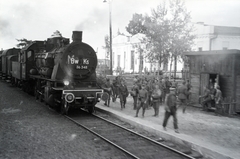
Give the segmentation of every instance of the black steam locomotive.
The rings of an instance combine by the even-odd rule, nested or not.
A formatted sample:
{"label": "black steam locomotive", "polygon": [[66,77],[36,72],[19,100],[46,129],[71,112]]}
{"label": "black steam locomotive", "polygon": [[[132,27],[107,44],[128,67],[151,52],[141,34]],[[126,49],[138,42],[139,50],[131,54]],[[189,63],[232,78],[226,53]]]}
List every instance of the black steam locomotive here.
{"label": "black steam locomotive", "polygon": [[22,90],[30,94],[34,94],[37,99],[54,108],[60,109],[62,114],[67,114],[70,107],[86,108],[91,114],[94,110],[95,104],[100,101],[103,91],[97,83],[96,77],[97,57],[95,52],[91,46],[82,42],[82,31],[73,31],[72,40],[73,40],[71,44],[68,39],[63,37],[58,30],[52,36],[45,41],[34,41],[22,49],[15,49],[15,48],[2,51],[1,58],[2,65],[0,76],[5,80],[12,84],[22,88]]}

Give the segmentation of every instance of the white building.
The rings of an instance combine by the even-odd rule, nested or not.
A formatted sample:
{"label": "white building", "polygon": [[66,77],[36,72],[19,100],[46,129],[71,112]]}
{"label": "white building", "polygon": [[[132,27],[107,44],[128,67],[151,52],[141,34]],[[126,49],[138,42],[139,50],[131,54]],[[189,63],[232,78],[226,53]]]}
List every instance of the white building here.
{"label": "white building", "polygon": [[[142,34],[138,34],[131,37],[132,36],[127,36],[122,34],[118,34],[117,36],[113,38],[113,49],[112,54],[113,70],[118,70],[120,69],[126,73],[138,73],[140,69],[140,51],[134,46],[139,45],[140,45],[140,39],[141,39],[143,35]],[[144,59],[143,58],[142,69],[143,67],[142,72],[144,72],[144,68],[149,70],[151,64],[146,61],[148,60]],[[142,48],[144,48],[144,45],[141,45]]]}
{"label": "white building", "polygon": [[193,51],[207,51],[214,50],[233,49],[240,49],[240,27],[236,27],[220,26],[207,25],[201,22],[198,23],[194,25],[196,29],[194,33],[196,36],[195,42],[195,46],[193,47]]}

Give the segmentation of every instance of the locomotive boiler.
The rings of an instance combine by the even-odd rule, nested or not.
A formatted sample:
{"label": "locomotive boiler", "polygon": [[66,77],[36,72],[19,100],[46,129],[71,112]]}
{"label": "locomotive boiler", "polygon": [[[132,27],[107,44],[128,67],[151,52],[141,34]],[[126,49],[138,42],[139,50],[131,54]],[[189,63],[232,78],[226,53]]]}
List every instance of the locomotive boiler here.
{"label": "locomotive boiler", "polygon": [[73,31],[71,44],[68,39],[63,37],[58,30],[46,41],[35,41],[20,51],[19,56],[20,61],[13,63],[14,81],[19,83],[20,82],[24,90],[28,92],[33,92],[36,98],[44,102],[51,107],[60,108],[62,114],[67,114],[69,109],[73,107],[82,108],[86,108],[91,114],[94,110],[95,104],[100,101],[103,91],[97,83],[96,78],[97,57],[93,48],[89,45],[83,42],[82,41],[82,31]]}

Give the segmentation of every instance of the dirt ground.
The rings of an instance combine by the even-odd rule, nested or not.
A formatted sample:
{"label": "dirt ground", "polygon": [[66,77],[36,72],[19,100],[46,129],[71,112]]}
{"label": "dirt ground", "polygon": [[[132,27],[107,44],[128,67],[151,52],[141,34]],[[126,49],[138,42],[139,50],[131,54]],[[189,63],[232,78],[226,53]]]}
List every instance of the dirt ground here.
{"label": "dirt ground", "polygon": [[[202,111],[198,108],[192,107],[187,107],[186,113],[182,114],[182,108],[180,107],[177,113],[179,130],[180,132],[180,136],[194,142],[197,142],[198,144],[205,145],[213,150],[220,152],[229,156],[236,159],[240,158],[240,150],[239,152],[240,144],[240,116],[229,117],[221,116],[217,116],[212,112],[208,112]],[[153,108],[146,110],[144,119],[141,116],[142,110],[139,111],[139,118],[143,120],[147,120],[153,123],[159,124],[161,126],[163,122],[164,114],[165,111],[163,106],[160,107],[159,117],[153,117],[154,112]],[[111,101],[110,108],[114,110],[119,111],[130,116],[135,116],[136,112],[133,108],[133,102],[132,97],[129,96],[127,99],[127,105],[125,109],[121,110],[120,108],[119,99],[114,104]],[[173,129],[173,121],[171,116],[168,122],[167,128],[170,133]],[[99,105],[104,106],[103,103],[105,102],[100,102]]]}

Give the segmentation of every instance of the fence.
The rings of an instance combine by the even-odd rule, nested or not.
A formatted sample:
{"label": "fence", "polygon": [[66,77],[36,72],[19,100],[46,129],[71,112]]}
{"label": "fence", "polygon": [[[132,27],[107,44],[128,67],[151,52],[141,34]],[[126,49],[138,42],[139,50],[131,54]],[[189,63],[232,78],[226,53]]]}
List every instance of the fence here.
{"label": "fence", "polygon": [[236,105],[237,103],[230,97],[226,97],[228,98],[224,98],[220,106],[218,107],[220,107],[219,110],[216,110],[218,114],[227,116],[228,115],[232,115],[236,114]]}

